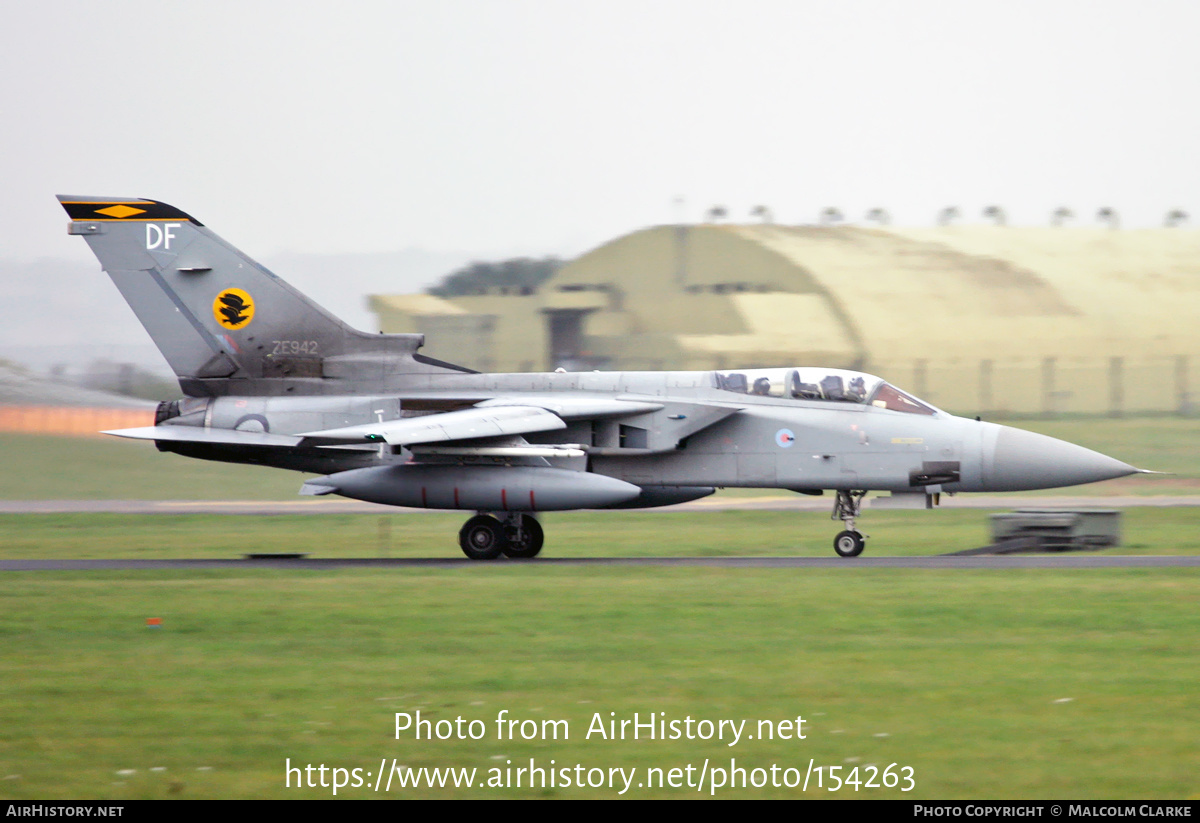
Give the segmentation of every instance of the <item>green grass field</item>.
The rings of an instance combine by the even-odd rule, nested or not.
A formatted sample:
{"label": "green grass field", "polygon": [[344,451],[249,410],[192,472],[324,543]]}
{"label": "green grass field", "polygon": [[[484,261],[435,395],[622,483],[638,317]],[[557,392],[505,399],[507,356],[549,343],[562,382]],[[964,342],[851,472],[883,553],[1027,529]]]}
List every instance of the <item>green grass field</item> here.
{"label": "green grass field", "polygon": [[[530,564],[473,564],[454,570],[176,573],[10,574],[1,590],[0,791],[7,798],[329,797],[329,789],[285,789],[284,761],[376,770],[382,758],[411,766],[492,768],[507,761],[647,769],[736,762],[748,767],[866,766],[911,765],[917,788],[903,796],[931,798],[1194,797],[1198,791],[1196,570],[1079,572],[823,571],[604,568],[566,569]],[[752,721],[806,718],[805,740],[720,742],[583,739],[595,712]],[[420,711],[429,719],[486,720],[487,736],[479,741],[394,739],[394,713]],[[517,719],[566,719],[570,740],[496,740],[494,720],[501,708]],[[394,789],[391,796],[616,796],[614,789]],[[799,796],[799,790],[738,788],[720,796]],[[632,797],[695,796],[695,789],[633,789]],[[894,790],[860,790],[859,796],[902,796]],[[361,787],[338,796],[381,796]],[[162,618],[162,628],[147,628],[146,617]]]}
{"label": "green grass field", "polygon": [[[5,572],[0,579],[0,798],[331,798],[331,788],[285,788],[285,762],[378,772],[381,761],[417,768],[474,768],[481,783],[491,770],[528,765],[639,770],[627,797],[706,797],[712,789],[639,787],[649,769],[758,768],[857,767],[911,766],[916,789],[817,790],[813,777],[806,797],[1017,798],[1196,798],[1199,794],[1200,569],[945,571],[868,569],[854,564],[831,570],[560,566],[500,561],[449,568],[82,572]],[[213,516],[0,515],[0,557],[236,557],[251,551],[301,551],[316,556],[455,557],[460,514]],[[130,443],[7,436],[0,498],[274,499],[291,497],[301,475],[191,461]],[[823,512],[569,513],[546,515],[547,556],[829,555],[834,525]],[[942,553],[988,542],[986,511],[867,512],[868,556]],[[804,740],[585,740],[592,715],[711,719],[780,721],[805,717]],[[1200,508],[1131,509],[1124,513],[1125,545],[1109,553],[1196,554],[1200,547]],[[1196,438],[1152,421],[1101,421],[1106,444],[1052,431],[1153,469],[1160,457],[1183,469]],[[422,788],[377,793],[361,786],[342,788],[337,797],[617,797],[618,788]],[[482,720],[483,740],[396,740],[394,713],[420,711],[427,720]],[[569,740],[497,740],[494,720],[502,709],[515,719],[568,721]],[[800,788],[718,788],[717,797],[799,797]]]}

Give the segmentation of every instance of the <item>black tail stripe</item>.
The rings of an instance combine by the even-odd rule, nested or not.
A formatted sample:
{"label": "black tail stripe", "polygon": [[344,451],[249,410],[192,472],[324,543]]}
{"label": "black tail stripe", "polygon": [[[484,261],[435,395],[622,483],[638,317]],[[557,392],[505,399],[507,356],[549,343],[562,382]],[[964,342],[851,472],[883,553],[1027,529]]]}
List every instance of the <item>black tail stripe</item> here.
{"label": "black tail stripe", "polygon": [[[203,225],[187,213],[167,204],[153,201],[135,200],[122,201],[100,202],[91,201],[85,202],[68,201],[61,203],[71,219],[91,221],[101,220],[120,221],[173,220],[188,221],[198,226]],[[140,213],[130,215],[123,219],[99,212],[117,205],[125,205],[132,209],[140,209]]]}

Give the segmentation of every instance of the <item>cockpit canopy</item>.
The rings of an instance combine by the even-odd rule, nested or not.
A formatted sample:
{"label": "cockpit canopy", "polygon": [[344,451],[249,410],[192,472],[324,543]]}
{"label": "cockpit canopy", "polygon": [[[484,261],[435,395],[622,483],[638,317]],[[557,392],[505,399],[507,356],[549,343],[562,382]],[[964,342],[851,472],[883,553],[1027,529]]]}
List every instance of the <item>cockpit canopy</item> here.
{"label": "cockpit canopy", "polygon": [[934,415],[937,410],[877,377],[868,374],[846,370],[809,368],[777,368],[714,372],[717,388],[737,393],[780,398],[865,404],[900,412],[928,415]]}

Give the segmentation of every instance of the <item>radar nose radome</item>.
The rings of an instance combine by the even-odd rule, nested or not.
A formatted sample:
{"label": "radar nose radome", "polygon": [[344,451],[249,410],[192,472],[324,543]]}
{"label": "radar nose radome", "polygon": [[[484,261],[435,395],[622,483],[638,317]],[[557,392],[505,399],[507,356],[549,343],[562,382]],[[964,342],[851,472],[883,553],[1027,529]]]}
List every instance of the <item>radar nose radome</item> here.
{"label": "radar nose radome", "polygon": [[1009,427],[1001,427],[994,448],[991,470],[987,474],[986,487],[992,491],[1015,491],[1070,486],[1102,481],[1138,473],[1139,470],[1125,463],[1092,450],[1047,436]]}

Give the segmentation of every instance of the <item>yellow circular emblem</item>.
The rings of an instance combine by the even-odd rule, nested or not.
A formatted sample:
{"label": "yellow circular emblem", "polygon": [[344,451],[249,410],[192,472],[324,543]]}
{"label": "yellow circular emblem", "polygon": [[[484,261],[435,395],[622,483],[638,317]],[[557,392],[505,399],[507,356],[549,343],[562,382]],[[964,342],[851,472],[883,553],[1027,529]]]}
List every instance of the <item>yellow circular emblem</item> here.
{"label": "yellow circular emblem", "polygon": [[253,318],[255,309],[252,299],[246,291],[236,288],[229,288],[220,292],[213,303],[213,313],[216,320],[222,327],[235,330],[243,328],[249,324]]}

